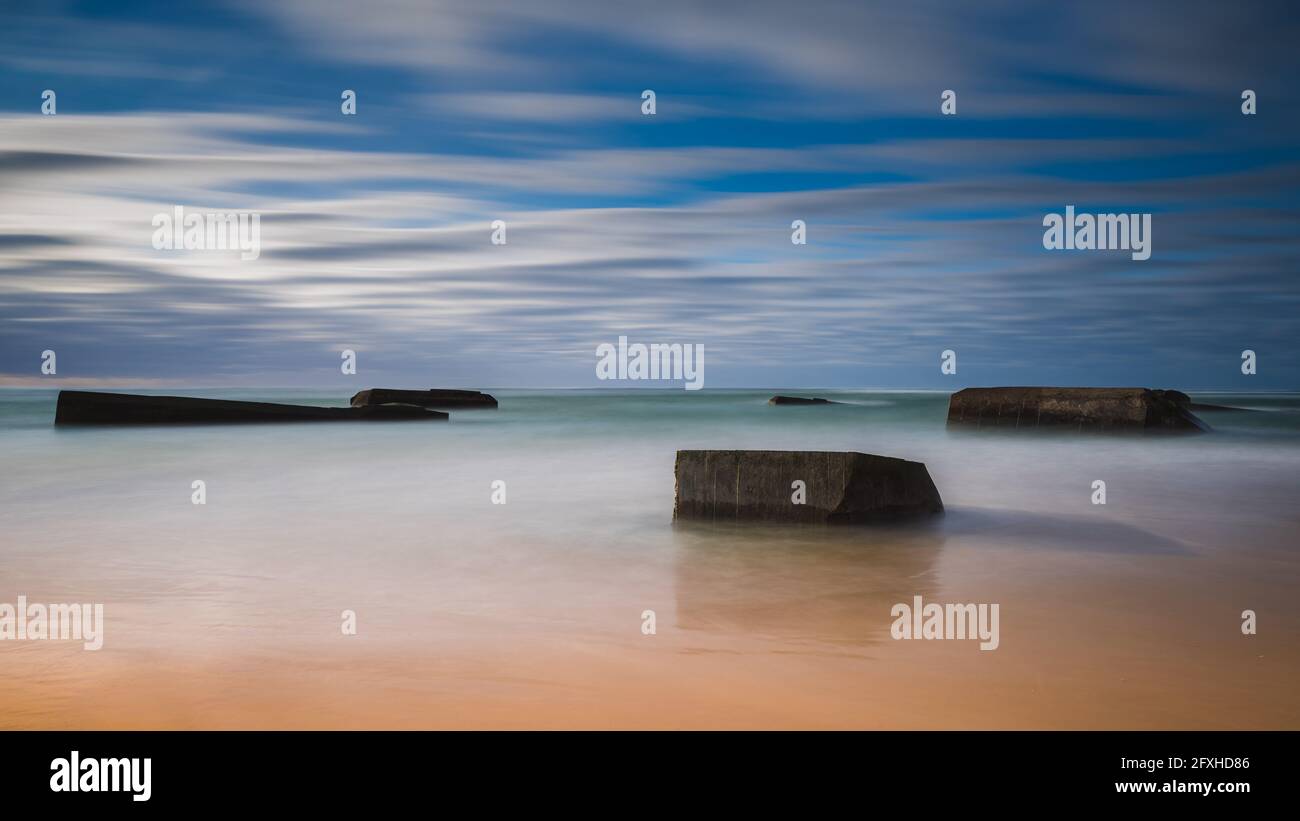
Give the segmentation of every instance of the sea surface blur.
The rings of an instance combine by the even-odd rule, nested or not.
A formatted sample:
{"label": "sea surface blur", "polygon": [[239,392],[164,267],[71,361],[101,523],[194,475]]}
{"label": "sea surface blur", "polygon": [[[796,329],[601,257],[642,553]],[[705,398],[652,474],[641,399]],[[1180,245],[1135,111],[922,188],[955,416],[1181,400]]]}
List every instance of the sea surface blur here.
{"label": "sea surface blur", "polygon": [[[104,603],[104,649],[88,652],[75,642],[0,640],[0,728],[517,727],[1300,728],[1300,395],[1194,395],[1194,400],[1251,409],[1199,412],[1214,432],[1187,436],[1042,435],[946,430],[947,394],[868,391],[800,391],[844,404],[800,407],[765,404],[778,391],[491,391],[501,402],[496,411],[452,411],[451,421],[70,429],[53,427],[56,390],[0,391],[0,602]],[[925,462],[944,500],[947,513],[927,523],[847,528],[672,524],[674,451],[697,448],[852,450]],[[894,641],[890,608],[920,595],[928,603],[1000,603],[1000,647],[982,652],[975,641]],[[327,405],[347,404],[337,391],[195,389],[137,392]],[[1257,612],[1258,635],[1242,635],[1242,611]],[[345,609],[356,612],[357,635],[340,630]],[[1096,479],[1107,482],[1106,505],[1091,503]],[[191,504],[193,481],[206,484],[206,505]],[[505,505],[491,501],[496,480],[505,482]]]}

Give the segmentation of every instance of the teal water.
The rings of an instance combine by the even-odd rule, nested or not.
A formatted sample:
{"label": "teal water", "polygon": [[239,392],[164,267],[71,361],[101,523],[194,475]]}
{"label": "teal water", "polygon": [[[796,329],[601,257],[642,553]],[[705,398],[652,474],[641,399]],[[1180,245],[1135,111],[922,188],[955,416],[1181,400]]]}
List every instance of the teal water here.
{"label": "teal water", "polygon": [[[1255,410],[1200,413],[1215,431],[1194,436],[1074,437],[947,431],[945,393],[815,391],[844,405],[776,408],[765,403],[775,391],[497,391],[499,410],[453,412],[449,423],[317,424],[61,429],[52,426],[56,391],[0,389],[0,600],[97,601],[108,605],[106,648],[98,654],[66,654],[0,641],[10,683],[0,686],[0,724],[29,727],[92,721],[76,710],[91,684],[122,668],[131,684],[90,699],[112,715],[131,716],[127,694],[177,667],[225,682],[223,670],[284,678],[299,701],[267,707],[268,691],[217,696],[218,726],[346,725],[362,706],[316,705],[318,723],[293,713],[321,683],[299,677],[340,651],[332,643],[342,608],[361,613],[367,641],[427,665],[453,664],[419,676],[392,662],[355,669],[356,687],[378,687],[417,716],[409,722],[382,715],[366,726],[446,726],[461,714],[500,726],[533,726],[527,703],[562,727],[584,723],[573,692],[587,693],[595,716],[621,717],[626,724],[713,726],[797,724],[882,726],[878,700],[899,692],[890,721],[924,727],[935,715],[907,706],[905,694],[948,687],[961,666],[854,668],[881,654],[912,652],[889,640],[889,606],[917,595],[1005,602],[1007,631],[996,670],[976,676],[998,692],[1018,692],[1024,716],[1002,709],[1003,726],[1094,726],[1109,714],[1101,704],[1061,710],[1075,687],[1119,687],[1113,671],[1145,653],[1178,662],[1124,679],[1145,684],[1130,706],[1148,725],[1189,726],[1222,717],[1231,727],[1298,723],[1295,643],[1269,645],[1280,671],[1261,692],[1260,681],[1210,681],[1170,703],[1166,689],[1204,663],[1240,665],[1235,619],[1244,606],[1270,609],[1270,628],[1300,633],[1294,590],[1300,579],[1300,397],[1289,395],[1197,395],[1193,399]],[[925,462],[948,508],[940,519],[912,526],[842,530],[672,526],[674,452],[693,448],[856,450]],[[582,683],[640,668],[640,613],[657,611],[662,669],[641,672],[680,696],[652,716],[619,713],[618,685]],[[736,681],[732,692],[695,692],[678,674],[720,681],[758,668],[764,688],[791,673],[790,657],[813,700],[778,714]],[[339,391],[183,390],[149,392],[324,405],[346,403]],[[1104,643],[1078,626],[1117,618],[1158,619],[1138,648]],[[703,646],[738,653],[735,664],[691,673]],[[154,696],[206,727],[180,684]],[[1086,667],[1057,674],[1033,666],[1058,651]],[[1056,625],[1050,635],[1018,628],[1016,606]],[[1209,659],[1197,655],[1206,631],[1226,644]],[[52,675],[64,684],[57,695],[27,690]],[[877,702],[849,683],[854,676],[871,678]],[[1095,479],[1107,482],[1107,505],[1090,502]],[[533,684],[499,678],[506,660]],[[206,482],[206,505],[191,504],[194,480]],[[506,505],[491,503],[495,481],[506,482]],[[939,726],[982,726],[974,719]]]}
{"label": "teal water", "polygon": [[[455,508],[485,496],[492,480],[515,481],[514,510],[537,504],[538,527],[550,527],[549,517],[580,518],[599,509],[648,526],[671,515],[673,459],[676,449],[707,448],[853,450],[925,461],[949,505],[1055,512],[1095,477],[1146,470],[1159,475],[1160,494],[1212,485],[1231,487],[1275,477],[1283,488],[1300,463],[1300,395],[1199,395],[1194,401],[1248,408],[1250,412],[1199,412],[1215,431],[1209,435],[1164,437],[1084,437],[948,431],[945,393],[817,391],[844,404],[815,407],[775,407],[765,404],[772,391],[497,391],[499,410],[453,412],[449,424],[331,424],[67,429],[52,426],[56,391],[0,390],[0,442],[9,468],[0,479],[0,521],[16,527],[26,515],[76,496],[87,511],[109,504],[120,494],[161,494],[185,476],[230,477],[220,495],[241,498],[256,491],[259,504],[273,505],[276,498],[345,500],[366,493],[385,495],[396,504],[410,481],[420,481],[428,494],[418,514],[431,515],[439,498]],[[193,389],[139,392],[324,405],[346,404],[339,391]],[[456,508],[461,517],[491,513],[475,504]]]}

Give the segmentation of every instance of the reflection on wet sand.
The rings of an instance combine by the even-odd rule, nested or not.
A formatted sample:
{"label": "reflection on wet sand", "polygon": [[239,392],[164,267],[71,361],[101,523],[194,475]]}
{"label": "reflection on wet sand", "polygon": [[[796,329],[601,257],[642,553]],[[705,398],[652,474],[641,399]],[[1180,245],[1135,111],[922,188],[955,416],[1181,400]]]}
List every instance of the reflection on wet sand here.
{"label": "reflection on wet sand", "polygon": [[702,630],[851,645],[873,644],[889,638],[890,607],[915,595],[931,596],[936,590],[935,567],[946,536],[937,523],[860,527],[809,528],[678,522],[674,530],[677,627],[687,630]]}
{"label": "reflection on wet sand", "polygon": [[965,508],[949,508],[944,518],[943,527],[948,537],[997,542],[1003,546],[1141,555],[1186,555],[1189,551],[1183,543],[1122,522],[1092,517],[1037,513],[1019,510],[996,510]]}

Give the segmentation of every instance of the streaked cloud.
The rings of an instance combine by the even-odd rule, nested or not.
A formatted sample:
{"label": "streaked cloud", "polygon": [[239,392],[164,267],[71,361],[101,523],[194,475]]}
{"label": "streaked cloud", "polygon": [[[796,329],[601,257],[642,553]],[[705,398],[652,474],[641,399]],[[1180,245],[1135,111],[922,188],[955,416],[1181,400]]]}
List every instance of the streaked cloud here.
{"label": "streaked cloud", "polygon": [[[425,384],[591,384],[594,346],[622,334],[707,344],[711,383],[938,385],[937,351],[955,347],[970,381],[1126,381],[1226,385],[1243,346],[1270,353],[1260,385],[1293,386],[1300,366],[1280,362],[1297,330],[1297,194],[1300,160],[1281,76],[1284,23],[1267,10],[1238,12],[1227,24],[1191,8],[1181,37],[1153,28],[1143,46],[1079,9],[1046,11],[1039,37],[1016,37],[1015,4],[991,3],[975,11],[948,4],[748,4],[733,14],[692,4],[351,4],[232,4],[215,22],[178,16],[165,30],[190,42],[194,55],[173,86],[196,87],[174,111],[147,92],[179,57],[174,40],[155,47],[147,24],[132,24],[130,69],[111,75],[131,90],[90,112],[77,103],[102,88],[74,53],[32,47],[35,34],[74,30],[79,43],[93,24],[71,13],[18,20],[7,59],[32,105],[0,116],[0,374],[23,381],[43,348],[59,349],[61,371],[86,379],[302,384],[336,377],[338,349],[357,348],[370,379]],[[1041,216],[1066,206],[1155,212],[1154,258],[1043,252]],[[262,257],[242,264],[234,254],[154,251],[151,217],[178,204],[190,210],[260,212]],[[255,82],[221,53],[272,52],[292,58]],[[1244,123],[1234,99],[1243,82],[1263,89],[1276,118]],[[62,87],[58,116],[39,116],[36,93],[48,82]],[[359,117],[339,116],[336,87],[359,87]],[[937,90],[960,88],[959,118],[939,117]],[[663,118],[639,115],[640,88],[658,88]],[[790,245],[791,219],[808,221],[809,245]],[[509,245],[489,243],[491,220],[507,220]],[[324,82],[292,60],[332,72]],[[66,72],[58,83],[37,76],[53,67]],[[1249,29],[1251,43],[1223,43]],[[93,59],[118,59],[108,44]]]}

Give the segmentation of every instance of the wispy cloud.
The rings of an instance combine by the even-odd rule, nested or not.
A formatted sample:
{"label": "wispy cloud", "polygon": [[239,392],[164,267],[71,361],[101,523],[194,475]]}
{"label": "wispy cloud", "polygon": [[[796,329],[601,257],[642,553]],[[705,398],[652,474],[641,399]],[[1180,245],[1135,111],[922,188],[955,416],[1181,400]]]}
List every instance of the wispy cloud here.
{"label": "wispy cloud", "polygon": [[[236,4],[216,21],[176,20],[193,48],[192,70],[230,77],[222,49],[283,52],[334,72],[326,82],[281,62],[250,101],[197,75],[172,78],[212,96],[210,110],[171,110],[147,93],[157,69],[177,60],[175,43],[156,48],[143,26],[122,101],[95,114],[76,104],[104,90],[96,79],[66,86],[57,117],[36,113],[43,63],[32,62],[31,32],[91,27],[71,14],[18,25],[16,63],[30,108],[0,118],[0,372],[25,380],[46,347],[59,349],[61,372],[85,378],[298,383],[334,378],[339,349],[358,349],[372,379],[498,384],[591,384],[594,345],[623,334],[706,343],[712,382],[938,384],[937,351],[957,347],[972,381],[1029,378],[1228,384],[1241,348],[1283,352],[1298,331],[1294,270],[1300,162],[1280,77],[1283,23],[1265,9],[1218,25],[1198,7],[1184,14],[1186,42],[1154,29],[1143,47],[1080,10],[1052,10],[1035,36],[1023,36],[1012,3],[971,11],[947,4],[702,7],[697,4],[392,4],[363,10],[351,3]],[[1043,252],[1041,215],[1066,206],[1155,212],[1154,258]],[[261,214],[261,256],[253,263],[222,253],[154,251],[152,216],[177,204],[194,211],[253,211]],[[1266,89],[1273,119],[1241,117],[1235,95],[1248,85]],[[337,87],[359,87],[360,115],[340,116]],[[960,88],[959,117],[938,115],[938,90]],[[663,118],[640,115],[641,88],[658,87]],[[1276,357],[1268,381],[1292,385],[1300,371]],[[77,74],[76,55],[55,49],[42,56]],[[808,222],[809,244],[790,244],[793,219]],[[507,221],[508,245],[489,242],[494,219]],[[1252,48],[1229,39],[1238,28],[1257,31]],[[197,34],[215,26],[215,49]]]}

